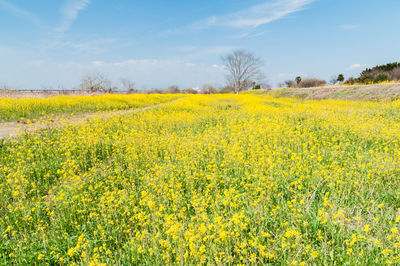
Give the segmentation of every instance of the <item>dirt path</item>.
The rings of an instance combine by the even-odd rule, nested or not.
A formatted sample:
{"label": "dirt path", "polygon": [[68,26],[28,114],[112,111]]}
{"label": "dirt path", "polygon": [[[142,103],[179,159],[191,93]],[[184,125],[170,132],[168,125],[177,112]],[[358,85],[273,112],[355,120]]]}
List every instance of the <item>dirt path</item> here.
{"label": "dirt path", "polygon": [[65,125],[78,125],[95,118],[107,118],[119,115],[122,115],[134,113],[155,108],[175,102],[182,98],[178,98],[169,102],[135,109],[125,110],[112,111],[89,113],[74,115],[67,114],[51,116],[47,116],[43,118],[29,120],[16,122],[12,122],[0,123],[0,139],[5,139],[10,138],[17,137],[25,132],[30,132],[51,127],[61,127]]}

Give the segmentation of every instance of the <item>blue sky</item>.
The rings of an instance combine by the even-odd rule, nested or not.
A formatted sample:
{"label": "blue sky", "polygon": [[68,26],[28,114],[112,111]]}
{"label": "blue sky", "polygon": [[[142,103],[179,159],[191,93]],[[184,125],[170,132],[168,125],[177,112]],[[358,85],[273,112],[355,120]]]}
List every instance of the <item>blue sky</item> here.
{"label": "blue sky", "polygon": [[298,76],[328,79],[342,72],[345,76],[356,75],[366,67],[400,60],[400,0],[247,0],[157,1],[62,0],[0,0],[0,84],[5,83],[12,87],[25,88],[72,88],[78,86],[83,75],[92,72],[103,72],[118,86],[121,78],[135,80],[138,89],[177,85],[182,88],[210,83],[221,87],[224,83],[224,71],[221,65],[221,56],[237,49],[244,49],[252,52],[263,59],[267,80],[273,87],[285,80]]}

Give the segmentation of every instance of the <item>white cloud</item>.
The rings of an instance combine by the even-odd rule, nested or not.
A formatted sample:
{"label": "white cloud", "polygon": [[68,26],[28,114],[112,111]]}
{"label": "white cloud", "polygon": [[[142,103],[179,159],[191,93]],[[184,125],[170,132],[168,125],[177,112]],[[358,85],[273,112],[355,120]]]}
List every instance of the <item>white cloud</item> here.
{"label": "white cloud", "polygon": [[[206,48],[200,47],[196,47],[192,50],[182,51],[185,55],[183,57],[187,60],[197,61],[205,58],[206,57],[211,57],[220,56],[239,48],[237,46],[225,45],[218,45],[214,47],[204,47]],[[179,56],[180,59],[183,56]],[[179,47],[178,50],[179,52]]]}
{"label": "white cloud", "polygon": [[251,29],[253,30],[246,31],[236,35],[232,36],[233,39],[251,38],[254,38],[259,37],[265,34],[267,32],[265,31],[256,31],[255,29]]}
{"label": "white cloud", "polygon": [[303,10],[308,5],[316,0],[277,0],[273,1],[269,1],[261,4],[255,5],[241,11],[222,16],[214,16],[190,25],[192,29],[202,29],[209,28],[213,26],[221,26],[237,28],[253,28],[276,21],[293,13]]}
{"label": "white cloud", "polygon": [[364,64],[353,64],[349,66],[345,69],[348,70],[356,70],[366,67],[366,65]]}
{"label": "white cloud", "polygon": [[102,66],[106,63],[102,61],[94,61],[91,63],[95,66],[99,66],[97,67]]}
{"label": "white cloud", "polygon": [[226,67],[222,65],[213,64],[212,67],[216,69],[225,71],[226,69]]}
{"label": "white cloud", "polygon": [[205,83],[218,84],[224,83],[224,70],[220,67],[216,65],[198,64],[185,60],[165,59],[143,59],[129,59],[121,61],[104,61],[100,60],[90,61],[74,61],[60,62],[40,60],[18,63],[3,69],[0,64],[0,82],[3,81],[2,74],[4,74],[4,82],[8,82],[11,86],[29,89],[40,88],[43,86],[56,88],[62,86],[69,89],[77,87],[85,74],[95,72],[100,72],[105,74],[114,84],[118,85],[119,80],[123,77],[135,81],[139,90],[145,86],[148,88],[165,88],[171,85],[177,85],[181,88],[200,86]]}
{"label": "white cloud", "polygon": [[226,45],[219,45],[221,46],[217,46],[210,48],[203,49],[202,51],[200,48],[196,54],[197,55],[202,55],[200,56],[207,55],[218,55],[230,52],[238,47],[234,46]]}
{"label": "white cloud", "polygon": [[100,38],[94,35],[91,35],[79,38],[75,38],[70,36],[62,35],[56,35],[52,34],[49,38],[41,40],[31,45],[36,51],[45,54],[54,54],[61,55],[69,57],[79,57],[94,58],[99,55],[127,47],[128,40],[121,39],[117,38]]}
{"label": "white cloud", "polygon": [[67,1],[61,9],[62,17],[60,24],[56,29],[57,32],[62,33],[68,31],[74,22],[78,17],[80,11],[84,10],[90,4],[90,0],[67,0]]}
{"label": "white cloud", "polygon": [[44,24],[38,17],[31,13],[12,4],[4,0],[0,0],[0,7],[2,7],[15,14],[35,24],[35,25],[43,27],[45,25]]}
{"label": "white cloud", "polygon": [[111,78],[116,81],[121,77],[127,77],[135,81],[139,86],[146,85],[150,87],[158,87],[160,88],[167,87],[174,84],[178,85],[182,88],[193,86],[200,86],[205,83],[222,83],[224,78],[223,70],[218,69],[211,65],[193,63],[192,61],[176,59],[129,59],[124,61],[112,62],[107,62],[102,66],[97,69],[105,73],[109,73]]}
{"label": "white cloud", "polygon": [[187,56],[192,57],[198,56],[196,57],[202,57],[208,55],[218,55],[226,53],[238,48],[236,46],[228,45],[218,45],[216,46],[209,47],[193,46],[184,46],[172,48],[172,49],[175,52],[183,53]]}

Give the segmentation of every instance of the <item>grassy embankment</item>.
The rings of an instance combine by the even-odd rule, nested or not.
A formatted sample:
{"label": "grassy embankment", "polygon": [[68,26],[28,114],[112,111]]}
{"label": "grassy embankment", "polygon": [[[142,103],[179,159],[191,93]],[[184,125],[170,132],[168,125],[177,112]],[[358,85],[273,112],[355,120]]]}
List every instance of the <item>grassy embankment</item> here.
{"label": "grassy embankment", "polygon": [[360,85],[338,86],[327,86],[315,88],[291,88],[275,89],[268,92],[269,93],[276,97],[293,97],[301,99],[312,99],[321,100],[326,99],[349,100],[357,100],[380,101],[391,101],[400,99],[400,83],[390,83],[388,84]]}

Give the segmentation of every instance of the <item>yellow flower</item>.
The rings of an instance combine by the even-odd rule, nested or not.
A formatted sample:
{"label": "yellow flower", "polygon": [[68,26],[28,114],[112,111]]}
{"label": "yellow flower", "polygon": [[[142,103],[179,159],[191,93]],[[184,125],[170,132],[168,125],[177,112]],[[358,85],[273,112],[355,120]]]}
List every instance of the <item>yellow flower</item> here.
{"label": "yellow flower", "polygon": [[370,227],[367,223],[364,227],[364,231],[368,233],[370,231]]}
{"label": "yellow flower", "polygon": [[317,251],[313,251],[312,250],[311,255],[314,259],[318,257],[319,253]]}
{"label": "yellow flower", "polygon": [[349,256],[353,251],[353,249],[352,248],[348,248],[346,252]]}
{"label": "yellow flower", "polygon": [[[31,253],[35,239],[40,238],[46,243],[57,243],[46,248],[58,263],[98,265],[102,262],[115,265],[130,261],[134,264],[201,264],[210,263],[239,265],[253,263],[278,265],[290,263],[304,265],[328,259],[350,263],[356,257],[363,261],[372,254],[367,245],[381,249],[380,262],[387,260],[397,264],[399,259],[394,251],[400,246],[398,228],[400,217],[390,220],[386,219],[376,199],[372,199],[371,188],[384,198],[399,193],[397,186],[389,186],[385,178],[400,170],[400,122],[392,116],[400,107],[400,100],[391,102],[319,101],[278,98],[269,94],[225,95],[115,95],[36,99],[0,100],[0,120],[22,115],[24,121],[41,113],[56,114],[55,122],[32,121],[31,125],[43,130],[0,142],[0,204],[3,214],[0,220],[1,239],[14,247],[27,246],[26,254],[16,249],[6,252],[24,259],[33,257],[42,262],[48,259],[46,254]],[[167,102],[179,98],[175,102],[138,112],[98,113],[76,125],[68,116],[57,118],[62,111],[74,112],[77,120],[86,111],[124,110]],[[344,244],[345,257],[340,259],[333,249]],[[385,202],[389,217],[396,215],[396,210]],[[69,243],[64,254],[51,251],[64,250],[60,243]],[[355,213],[349,202],[362,208]],[[326,252],[320,251],[321,243],[325,243]],[[7,257],[7,263],[12,263],[13,259]],[[30,232],[30,228],[37,228],[36,232]],[[330,238],[333,233],[339,237]]]}
{"label": "yellow flower", "polygon": [[74,248],[70,248],[67,252],[67,253],[69,257],[73,257],[75,252],[75,249]]}
{"label": "yellow flower", "polygon": [[387,255],[391,253],[393,251],[390,249],[384,249],[382,252],[382,254],[386,256]]}

